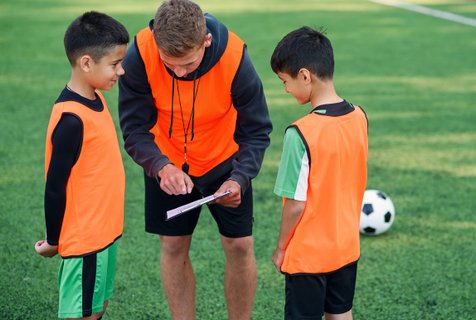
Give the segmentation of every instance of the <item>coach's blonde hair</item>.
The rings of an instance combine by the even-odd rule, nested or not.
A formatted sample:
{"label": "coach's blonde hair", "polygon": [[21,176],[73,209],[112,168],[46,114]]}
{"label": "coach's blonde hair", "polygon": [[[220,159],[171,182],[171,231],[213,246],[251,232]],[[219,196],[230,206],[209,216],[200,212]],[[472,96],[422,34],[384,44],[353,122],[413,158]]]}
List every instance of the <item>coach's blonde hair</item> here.
{"label": "coach's blonde hair", "polygon": [[191,1],[187,0],[167,0],[158,9],[155,16],[153,28],[154,38],[159,49],[164,50],[166,54],[176,57],[182,57],[191,51],[204,43],[206,32],[206,24],[204,15],[200,7]]}

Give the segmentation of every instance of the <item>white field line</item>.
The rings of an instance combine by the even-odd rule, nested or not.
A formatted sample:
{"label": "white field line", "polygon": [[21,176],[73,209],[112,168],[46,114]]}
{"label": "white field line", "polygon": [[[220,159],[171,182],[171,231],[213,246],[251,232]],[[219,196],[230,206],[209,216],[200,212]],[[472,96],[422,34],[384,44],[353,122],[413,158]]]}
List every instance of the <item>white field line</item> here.
{"label": "white field line", "polygon": [[392,6],[416,12],[426,15],[448,20],[467,25],[471,26],[476,27],[476,19],[474,19],[451,13],[422,6],[414,4],[407,3],[403,1],[391,0],[368,0],[375,3],[377,3]]}

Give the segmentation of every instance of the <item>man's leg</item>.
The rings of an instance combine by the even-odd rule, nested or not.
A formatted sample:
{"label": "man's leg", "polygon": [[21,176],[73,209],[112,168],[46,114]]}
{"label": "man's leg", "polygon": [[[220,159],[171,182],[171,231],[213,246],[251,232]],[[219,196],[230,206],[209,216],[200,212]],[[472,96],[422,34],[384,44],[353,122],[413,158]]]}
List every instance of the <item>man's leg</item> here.
{"label": "man's leg", "polygon": [[173,320],[191,320],[195,319],[195,280],[193,270],[189,256],[189,252],[192,236],[160,236],[161,244],[161,255],[160,262],[162,282],[169,306]]}
{"label": "man's leg", "polygon": [[243,319],[250,320],[252,312],[256,288],[256,279],[257,275],[256,268],[256,264],[253,246],[253,236],[238,238],[230,238],[222,236],[221,239],[226,258],[226,264],[224,284],[225,288],[225,295],[227,302],[229,320],[234,320]]}

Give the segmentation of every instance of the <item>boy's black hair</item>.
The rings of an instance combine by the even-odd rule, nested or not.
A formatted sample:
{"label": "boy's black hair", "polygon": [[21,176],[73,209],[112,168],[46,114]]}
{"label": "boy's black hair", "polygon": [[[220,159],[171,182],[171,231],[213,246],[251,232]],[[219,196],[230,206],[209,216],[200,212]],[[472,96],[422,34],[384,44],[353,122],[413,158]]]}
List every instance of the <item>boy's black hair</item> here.
{"label": "boy's black hair", "polygon": [[64,43],[66,54],[72,66],[75,64],[77,58],[85,54],[89,55],[97,62],[108,53],[110,49],[118,45],[128,44],[129,40],[129,35],[125,27],[119,22],[106,14],[93,11],[85,13],[74,20],[65,32]]}
{"label": "boy's black hair", "polygon": [[272,70],[276,73],[279,72],[286,73],[295,78],[301,68],[305,68],[322,80],[328,80],[333,78],[334,68],[334,61],[332,45],[329,39],[324,35],[322,31],[318,31],[306,26],[304,26],[287,34],[277,45],[271,57],[270,61]]}

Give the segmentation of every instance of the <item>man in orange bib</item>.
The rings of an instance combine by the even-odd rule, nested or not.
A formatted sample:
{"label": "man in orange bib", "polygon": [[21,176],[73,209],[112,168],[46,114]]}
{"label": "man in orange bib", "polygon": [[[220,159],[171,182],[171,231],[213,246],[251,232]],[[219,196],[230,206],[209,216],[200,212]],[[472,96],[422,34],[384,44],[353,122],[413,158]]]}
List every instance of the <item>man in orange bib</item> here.
{"label": "man in orange bib", "polygon": [[195,319],[195,280],[189,255],[192,236],[200,214],[200,208],[187,213],[166,222],[166,211],[208,195],[230,191],[229,195],[208,206],[218,226],[226,259],[225,292],[230,319],[250,319],[256,284],[256,271],[252,233],[252,193],[251,180],[258,174],[272,129],[261,82],[248,56],[244,42],[214,17],[203,13],[199,6],[188,0],[169,0],[160,5],[153,21],[136,35],[134,43],[128,50],[124,62],[125,76],[119,82],[119,114],[126,150],[144,170],[145,188],[145,231],[160,235],[162,281],[173,319]]}
{"label": "man in orange bib", "polygon": [[286,129],[283,151],[274,192],[283,198],[282,220],[278,243],[272,257],[273,262],[278,270],[285,274],[286,288],[285,319],[321,319],[324,313],[327,320],[352,320],[351,312],[356,280],[357,262],[360,256],[359,237],[359,224],[362,201],[366,185],[368,144],[366,115],[360,107],[354,106],[337,95],[333,83],[334,61],[331,43],[322,33],[304,26],[288,34],[279,42],[271,57],[271,68],[284,83],[285,91],[293,95],[299,104],[311,103],[312,111]]}

